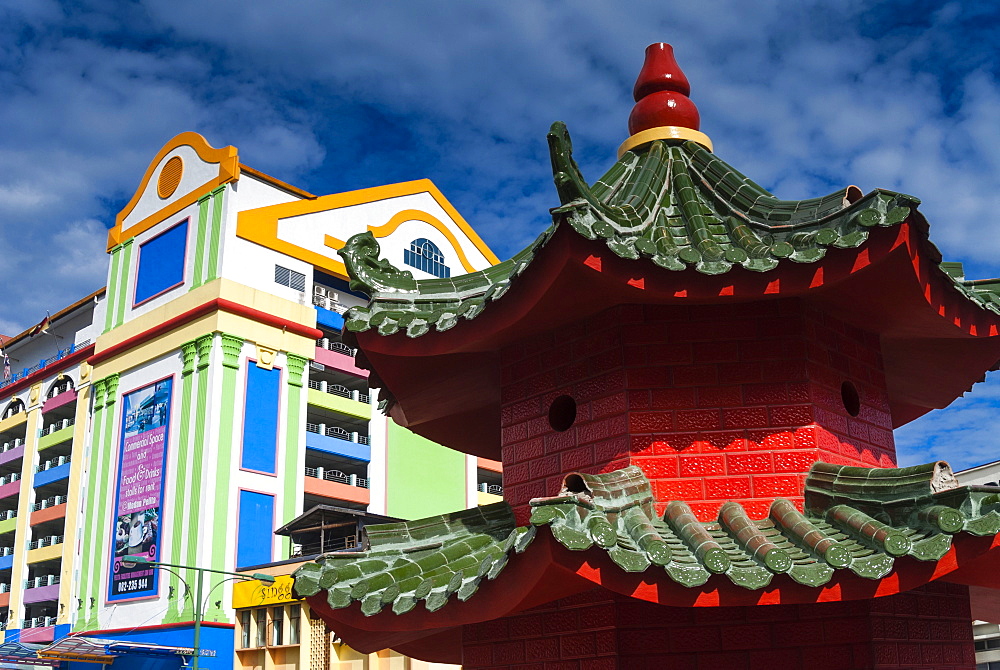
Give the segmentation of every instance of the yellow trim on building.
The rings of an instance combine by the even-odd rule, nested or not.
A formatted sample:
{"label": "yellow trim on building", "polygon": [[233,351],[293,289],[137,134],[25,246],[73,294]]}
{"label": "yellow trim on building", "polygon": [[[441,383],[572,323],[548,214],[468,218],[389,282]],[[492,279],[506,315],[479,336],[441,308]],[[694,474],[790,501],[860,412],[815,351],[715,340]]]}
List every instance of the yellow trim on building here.
{"label": "yellow trim on building", "polygon": [[[128,203],[117,215],[115,225],[109,230],[107,248],[108,253],[115,246],[128,237],[133,237],[144,232],[163,220],[191,205],[221,185],[239,179],[240,167],[236,146],[228,146],[217,149],[211,146],[203,136],[194,132],[184,132],[171,139],[161,148],[147,168],[136,191]],[[125,236],[123,226],[123,222],[135,208],[159,165],[168,154],[181,146],[190,146],[203,161],[220,165],[218,175],[144,219],[129,226]]]}
{"label": "yellow trim on building", "polygon": [[[380,226],[368,226],[368,231],[372,233],[376,239],[387,237],[391,234],[403,223],[414,220],[429,224],[445,236],[456,252],[463,267],[468,273],[475,272],[476,268],[472,265],[457,239],[444,223],[429,213],[418,210],[402,210],[392,217],[390,221]],[[324,246],[339,250],[346,242],[330,235],[324,235]]]}
{"label": "yellow trim on building", "polygon": [[4,432],[13,428],[27,421],[27,412],[22,411],[15,414],[0,421],[0,432]]}
{"label": "yellow trim on building", "polygon": [[307,398],[308,404],[336,412],[368,420],[371,418],[371,405],[348,398],[333,394],[323,392],[315,389],[309,388]]}
{"label": "yellow trim on building", "polygon": [[63,543],[30,550],[27,553],[27,563],[30,564],[57,559],[63,558],[63,550],[66,543]]}
{"label": "yellow trim on building", "polygon": [[[84,457],[90,401],[91,387],[88,376],[86,382],[82,381],[78,389],[73,440],[70,458],[70,474],[68,481],[66,520],[78,519],[82,502],[83,473],[85,461]],[[74,570],[74,549],[81,524],[64,522],[64,542],[59,546],[64,549],[60,573],[59,603],[70,603],[74,586],[73,582]],[[73,609],[67,605],[58,609],[57,624],[67,624],[72,622]]]}
{"label": "yellow trim on building", "polygon": [[[319,197],[313,200],[303,200],[238,212],[236,233],[238,237],[307,262],[330,274],[347,279],[346,270],[342,262],[279,238],[278,229],[280,221],[289,218],[426,192],[433,198],[491,264],[499,263],[499,259],[429,179],[422,179],[413,181],[370,188]],[[452,235],[449,239],[460,257],[466,257]],[[396,217],[381,226],[369,227],[370,231],[382,230],[391,225]],[[337,239],[328,236],[326,245],[336,249],[343,245],[336,246]],[[474,271],[473,267],[467,266],[467,271]],[[429,214],[420,213],[434,220]],[[387,233],[375,235],[380,238]],[[397,222],[389,232],[397,227]]]}
{"label": "yellow trim on building", "polygon": [[[315,356],[315,340],[229,312],[216,311],[192,321],[97,364],[91,376],[99,379],[114,373],[119,373],[177,351],[182,344],[207,333],[218,332],[240,333],[245,339],[275,350],[289,352],[308,358]],[[315,322],[315,309],[221,278],[189,292],[98,337],[94,352],[99,353],[216,298],[223,298],[295,323],[310,324]]]}

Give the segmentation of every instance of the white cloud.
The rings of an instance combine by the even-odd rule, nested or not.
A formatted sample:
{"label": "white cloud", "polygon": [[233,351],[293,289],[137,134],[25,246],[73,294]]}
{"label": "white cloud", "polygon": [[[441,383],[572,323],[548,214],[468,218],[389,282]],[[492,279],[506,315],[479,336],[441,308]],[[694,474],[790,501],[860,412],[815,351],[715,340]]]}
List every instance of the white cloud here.
{"label": "white cloud", "polygon": [[[7,299],[0,305],[0,331],[20,329],[104,282],[106,258],[100,252],[114,205],[129,197],[153,153],[175,133],[197,129],[214,145],[236,144],[249,164],[320,194],[430,176],[502,257],[510,256],[537,236],[556,202],[543,136],[552,120],[566,120],[574,138],[578,161],[592,182],[613,162],[615,149],[625,137],[632,85],[650,41],[671,40],[720,157],[785,199],[822,195],[852,182],[867,190],[882,186],[920,196],[933,238],[949,260],[967,260],[981,274],[1000,275],[1000,235],[991,234],[1000,207],[1000,130],[996,9],[986,4],[950,3],[925,16],[891,3],[740,3],[733,0],[668,5],[656,0],[631,2],[628,10],[602,2],[538,3],[357,3],[349,5],[314,0],[266,5],[233,1],[74,5],[72,12],[53,2],[0,0],[0,244],[9,252],[0,271]],[[961,425],[989,425],[991,383],[964,402],[901,431],[900,441],[910,453],[931,454],[929,445]],[[989,433],[965,426],[962,436],[969,444],[985,444]],[[52,241],[61,260],[56,271],[42,272],[53,253]],[[970,446],[964,453],[985,456],[988,449]]]}

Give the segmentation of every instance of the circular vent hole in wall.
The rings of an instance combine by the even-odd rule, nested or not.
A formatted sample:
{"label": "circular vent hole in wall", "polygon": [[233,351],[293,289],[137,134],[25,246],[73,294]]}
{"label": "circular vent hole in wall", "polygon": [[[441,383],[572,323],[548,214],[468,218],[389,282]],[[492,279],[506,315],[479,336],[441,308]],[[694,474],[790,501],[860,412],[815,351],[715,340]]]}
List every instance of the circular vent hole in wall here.
{"label": "circular vent hole in wall", "polygon": [[854,417],[858,416],[860,409],[860,399],[858,391],[855,385],[849,381],[844,381],[841,387],[841,394],[842,402],[847,412]]}
{"label": "circular vent hole in wall", "polygon": [[567,395],[561,395],[553,400],[549,410],[549,422],[551,427],[555,430],[561,432],[567,430],[572,426],[576,419],[577,407],[575,400],[571,397]]}

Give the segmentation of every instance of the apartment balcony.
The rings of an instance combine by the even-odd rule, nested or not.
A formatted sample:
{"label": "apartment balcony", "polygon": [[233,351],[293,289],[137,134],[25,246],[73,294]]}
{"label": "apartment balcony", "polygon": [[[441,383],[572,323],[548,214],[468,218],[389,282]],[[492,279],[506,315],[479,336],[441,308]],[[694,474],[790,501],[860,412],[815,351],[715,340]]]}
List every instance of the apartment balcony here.
{"label": "apartment balcony", "polygon": [[23,438],[15,438],[12,440],[7,440],[0,444],[0,465],[18,460],[23,458],[25,449]]}
{"label": "apartment balcony", "polygon": [[24,585],[23,603],[27,604],[31,604],[50,601],[58,601],[59,595],[59,585],[60,579],[59,575],[49,575],[25,580]]}
{"label": "apartment balcony", "polygon": [[319,468],[312,468],[307,466],[305,470],[304,493],[321,497],[366,505],[370,503],[369,480],[355,475],[348,475],[338,470]]}
{"label": "apartment balcony", "polygon": [[27,562],[33,564],[49,561],[58,561],[62,559],[63,545],[65,538],[63,534],[53,534],[54,527],[50,527],[47,534],[43,531],[33,528],[31,533],[37,536],[28,543]]}
{"label": "apartment balcony", "polygon": [[55,626],[56,621],[56,617],[50,616],[44,617],[36,617],[22,620],[22,628],[42,628]]}
{"label": "apartment balcony", "polygon": [[70,473],[70,462],[68,456],[57,456],[59,457],[45,461],[37,466],[33,484],[34,488],[68,478]]}
{"label": "apartment balcony", "polygon": [[341,371],[356,377],[368,379],[368,371],[357,367],[354,358],[355,350],[339,341],[322,338],[317,341],[314,357],[315,362],[329,368]]}
{"label": "apartment balcony", "polygon": [[0,500],[14,495],[18,495],[20,491],[20,473],[14,472],[0,478]]}
{"label": "apartment balcony", "polygon": [[13,566],[13,547],[3,547],[1,550],[10,552],[0,555],[0,571],[11,569]]}
{"label": "apartment balcony", "polygon": [[73,427],[75,422],[73,418],[65,418],[60,421],[51,423],[40,430],[38,449],[43,450],[47,448],[67,441],[72,439],[74,431]]}
{"label": "apartment balcony", "polygon": [[53,410],[75,402],[77,398],[77,392],[73,389],[71,383],[67,383],[61,387],[58,393],[46,399],[42,406],[42,410],[43,414],[47,413]]}
{"label": "apartment balcony", "polygon": [[338,426],[330,426],[320,423],[306,423],[306,448],[367,462],[371,460],[371,453],[369,445],[369,438],[356,432],[350,432]]}
{"label": "apartment balcony", "polygon": [[29,521],[29,525],[33,526],[50,521],[65,518],[67,510],[66,496],[54,496],[54,498],[61,498],[64,502],[57,504],[50,504],[45,507],[39,507],[36,511],[32,511]]}
{"label": "apartment balcony", "polygon": [[305,476],[312,477],[329,481],[333,481],[364,488],[369,488],[370,483],[368,479],[360,477],[354,474],[346,474],[338,470],[320,467],[313,467],[305,466]]}

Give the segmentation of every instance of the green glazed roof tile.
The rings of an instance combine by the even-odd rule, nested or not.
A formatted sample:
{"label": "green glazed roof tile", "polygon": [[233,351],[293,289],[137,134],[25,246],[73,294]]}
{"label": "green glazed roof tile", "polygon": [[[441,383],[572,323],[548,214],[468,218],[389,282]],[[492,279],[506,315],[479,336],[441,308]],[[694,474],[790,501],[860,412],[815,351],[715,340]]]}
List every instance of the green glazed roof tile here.
{"label": "green glazed roof tile", "polygon": [[953,534],[990,535],[1000,532],[1000,488],[959,486],[946,463],[938,462],[909,468],[873,469],[815,463],[807,479],[805,514],[785,499],[775,499],[766,518],[754,521],[737,502],[724,503],[715,522],[699,522],[684,501],[667,502],[663,516],[656,514],[651,485],[636,466],[601,475],[569,473],[557,496],[531,500],[530,526],[517,528],[510,507],[504,502],[426,519],[367,527],[369,551],[327,554],[300,567],[294,574],[296,594],[307,597],[326,591],[329,606],[340,609],[358,601],[364,614],[373,615],[388,607],[399,615],[422,603],[430,612],[443,608],[453,596],[463,601],[473,598],[483,581],[497,579],[513,555],[525,551],[541,527],[547,526],[554,539],[571,551],[604,551],[621,571],[638,573],[659,569],[683,587],[699,587],[715,573],[750,591],[766,587],[776,575],[785,574],[799,584],[817,588],[829,582],[837,570],[847,570],[866,579],[879,579],[892,572],[896,559],[909,556],[922,562],[939,560],[951,547]]}
{"label": "green glazed roof tile", "polygon": [[[560,225],[568,225],[587,239],[603,241],[616,255],[629,259],[647,259],[668,270],[679,271],[691,268],[706,274],[723,274],[738,266],[757,272],[768,272],[783,262],[812,263],[822,259],[829,248],[855,248],[865,243],[872,228],[895,226],[908,218],[920,202],[914,197],[880,189],[863,196],[853,186],[820,198],[792,201],[780,200],[695,142],[657,141],[625,153],[594,185],[587,184],[573,159],[571,141],[563,123],[555,123],[548,134],[554,181],[562,205],[552,210],[554,223],[535,242],[507,261],[481,271],[450,278],[414,280],[410,272],[396,268],[380,257],[380,247],[370,232],[352,237],[340,251],[351,278],[351,289],[363,291],[372,298],[368,306],[352,308],[347,314],[346,329],[357,332],[373,329],[386,336],[403,330],[411,337],[452,328],[463,319],[474,319],[493,301],[500,300]],[[963,296],[985,309],[1000,314],[1000,280],[965,281],[960,263],[943,263],[941,269]],[[928,242],[931,257],[940,259],[940,253]]]}

